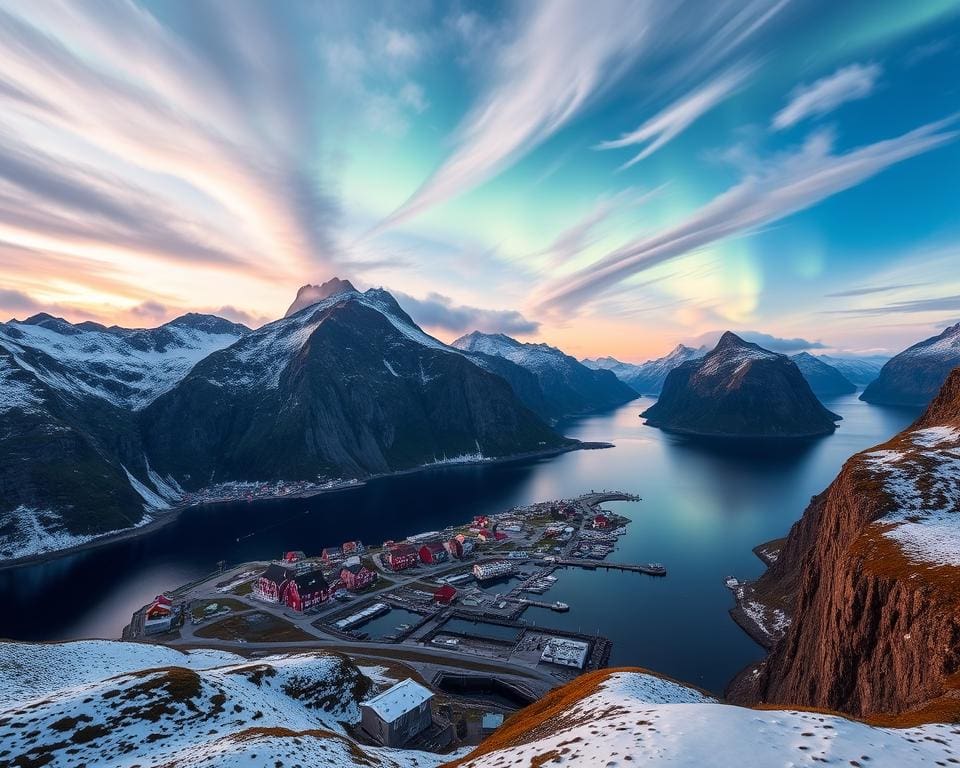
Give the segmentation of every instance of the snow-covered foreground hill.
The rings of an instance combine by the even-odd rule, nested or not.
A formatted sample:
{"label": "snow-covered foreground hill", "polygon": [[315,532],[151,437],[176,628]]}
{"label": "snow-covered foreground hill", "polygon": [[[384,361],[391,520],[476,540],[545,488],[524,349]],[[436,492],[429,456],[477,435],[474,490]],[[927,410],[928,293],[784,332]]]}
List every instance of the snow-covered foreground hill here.
{"label": "snow-covered foreground hill", "polygon": [[250,660],[222,651],[198,650],[185,653],[166,647],[107,641],[86,641],[54,645],[0,644],[0,765],[97,766],[112,768],[194,766],[270,766],[434,768],[444,764],[476,767],[593,766],[616,768],[644,765],[751,767],[837,765],[871,768],[952,764],[960,748],[960,725],[933,724],[901,729],[882,728],[819,713],[749,709],[721,703],[693,689],[641,671],[621,670],[589,673],[519,713],[471,753],[443,757],[425,752],[375,748],[355,742],[346,726],[359,722],[359,702],[372,693],[372,684],[389,685],[374,667],[366,678],[355,665],[336,655],[319,653],[276,656]]}
{"label": "snow-covered foreground hill", "polygon": [[372,685],[354,665],[338,656],[324,653],[274,656],[251,661],[229,653],[202,650],[186,653],[159,646],[103,641],[88,641],[53,645],[0,643],[0,765],[129,767],[166,766],[302,766],[338,768],[357,765],[396,768],[436,766],[445,759],[428,753],[363,747],[347,735],[346,725],[359,722],[359,702]]}
{"label": "snow-covered foreground hill", "polygon": [[960,749],[960,725],[934,724],[902,729],[880,728],[838,717],[811,712],[750,709],[719,703],[689,688],[640,672],[621,671],[590,674],[561,689],[512,719],[459,765],[474,768],[545,766],[604,766],[608,768],[659,765],[687,768],[753,768],[830,765],[878,768],[953,764]]}

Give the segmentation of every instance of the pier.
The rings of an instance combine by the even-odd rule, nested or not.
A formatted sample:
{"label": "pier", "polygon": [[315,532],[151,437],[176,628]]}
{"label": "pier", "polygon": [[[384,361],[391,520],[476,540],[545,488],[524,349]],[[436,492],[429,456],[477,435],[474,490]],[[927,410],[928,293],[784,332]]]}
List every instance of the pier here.
{"label": "pier", "polygon": [[599,560],[585,559],[559,559],[556,564],[563,566],[579,567],[591,570],[602,569],[641,573],[654,576],[667,576],[667,571],[663,565],[656,563],[637,564],[613,563]]}
{"label": "pier", "polygon": [[507,595],[501,599],[528,607],[538,607],[552,610],[558,612],[564,612],[569,611],[569,605],[565,603],[558,601],[552,603]]}

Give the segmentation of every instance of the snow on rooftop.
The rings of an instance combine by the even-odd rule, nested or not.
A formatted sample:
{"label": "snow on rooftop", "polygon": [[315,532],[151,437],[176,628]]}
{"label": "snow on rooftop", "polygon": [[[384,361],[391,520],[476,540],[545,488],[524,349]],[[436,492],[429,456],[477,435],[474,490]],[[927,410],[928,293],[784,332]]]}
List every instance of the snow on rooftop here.
{"label": "snow on rooftop", "polygon": [[541,655],[541,661],[580,669],[584,667],[589,651],[589,643],[560,637],[553,637],[547,642]]}
{"label": "snow on rooftop", "polygon": [[432,692],[412,679],[408,678],[394,685],[361,705],[371,708],[384,722],[391,723],[403,715],[416,709],[434,697]]}

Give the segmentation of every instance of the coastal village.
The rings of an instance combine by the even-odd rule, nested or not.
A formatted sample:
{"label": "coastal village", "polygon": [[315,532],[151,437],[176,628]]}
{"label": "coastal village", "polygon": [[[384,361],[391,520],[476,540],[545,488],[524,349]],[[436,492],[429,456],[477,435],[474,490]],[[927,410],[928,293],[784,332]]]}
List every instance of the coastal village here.
{"label": "coastal village", "polygon": [[[392,683],[364,705],[361,727],[372,743],[439,749],[478,742],[509,714],[586,671],[605,667],[612,647],[606,637],[550,627],[549,617],[577,609],[548,595],[567,568],[613,569],[662,578],[667,570],[660,563],[620,563],[609,560],[631,520],[601,507],[607,502],[640,500],[630,493],[603,490],[571,499],[542,502],[376,545],[351,540],[313,549],[285,551],[272,560],[222,567],[214,574],[161,595],[136,612],[123,638],[186,647],[218,647],[254,656],[295,648],[325,647],[396,670]],[[533,621],[526,614],[530,610],[540,612]]]}

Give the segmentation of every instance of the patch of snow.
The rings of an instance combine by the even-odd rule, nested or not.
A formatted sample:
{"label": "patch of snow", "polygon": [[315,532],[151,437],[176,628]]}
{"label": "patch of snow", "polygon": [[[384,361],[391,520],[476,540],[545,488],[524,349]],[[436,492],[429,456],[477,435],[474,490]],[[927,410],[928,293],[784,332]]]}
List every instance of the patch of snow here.
{"label": "patch of snow", "polygon": [[32,411],[35,407],[43,402],[43,398],[39,394],[23,369],[12,365],[6,357],[0,356],[0,414],[11,410]]}
{"label": "patch of snow", "polygon": [[4,532],[0,537],[0,559],[13,559],[36,556],[81,545],[102,537],[114,535],[120,532],[145,525],[154,519],[147,514],[139,521],[125,528],[94,535],[72,534],[67,531],[59,514],[50,510],[42,510],[21,505],[14,509],[6,512],[0,512],[0,527]]}
{"label": "patch of snow", "polygon": [[348,766],[434,767],[450,758],[424,752],[361,747],[347,735],[345,724],[357,724],[361,713],[352,692],[359,673],[340,657],[324,653],[270,656],[253,660],[225,652],[206,650],[182,652],[164,646],[106,641],[83,642],[43,645],[0,643],[0,721],[17,726],[0,728],[0,751],[6,764],[91,765],[112,768],[182,765],[239,766],[308,764],[325,768]]}
{"label": "patch of snow", "polygon": [[960,566],[960,431],[951,427],[933,427],[908,433],[906,437],[913,447],[908,449],[873,451],[864,455],[866,466],[882,480],[884,489],[893,504],[893,509],[876,522],[885,527],[884,535],[898,543],[905,555],[914,561],[936,565]]}
{"label": "patch of snow", "polygon": [[145,501],[145,508],[147,511],[156,510],[169,509],[170,505],[165,499],[150,489],[127,470],[125,466],[121,465],[129,481],[131,486]]}
{"label": "patch of snow", "polygon": [[183,490],[175,480],[168,475],[166,479],[161,477],[156,471],[151,468],[145,455],[144,460],[149,479],[156,489],[159,495],[163,497],[166,501],[174,504],[180,502],[184,494]]}
{"label": "patch of snow", "polygon": [[464,765],[473,768],[540,765],[601,766],[608,768],[655,765],[669,765],[685,768],[708,766],[719,768],[764,768],[768,766],[860,765],[884,768],[945,763],[960,747],[960,737],[956,725],[938,724],[906,729],[878,728],[838,717],[810,712],[756,710],[718,703],[690,689],[642,673],[615,673],[597,692],[581,700],[549,722],[538,725],[530,741],[466,760]]}
{"label": "patch of snow", "polygon": [[391,374],[395,377],[399,378],[400,377],[393,367],[390,362],[383,358],[383,362],[386,368],[389,372]]}

